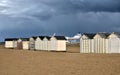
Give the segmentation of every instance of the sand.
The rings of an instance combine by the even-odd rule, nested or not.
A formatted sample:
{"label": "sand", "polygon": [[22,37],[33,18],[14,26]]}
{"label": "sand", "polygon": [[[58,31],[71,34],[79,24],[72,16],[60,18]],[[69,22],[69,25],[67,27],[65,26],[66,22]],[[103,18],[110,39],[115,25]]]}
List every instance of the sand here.
{"label": "sand", "polygon": [[[4,49],[0,49],[0,75],[120,75],[120,54],[84,54],[72,52],[57,52],[50,52],[34,51],[20,50]],[[72,48],[72,50],[73,52],[74,48]],[[70,49],[70,48],[71,47],[67,48]],[[78,49],[77,47],[76,49]]]}

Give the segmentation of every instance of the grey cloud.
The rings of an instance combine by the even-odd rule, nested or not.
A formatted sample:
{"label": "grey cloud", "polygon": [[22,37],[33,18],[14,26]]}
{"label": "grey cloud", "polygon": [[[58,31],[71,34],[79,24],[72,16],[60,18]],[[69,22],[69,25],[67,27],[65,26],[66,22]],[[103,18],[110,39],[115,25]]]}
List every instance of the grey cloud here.
{"label": "grey cloud", "polygon": [[67,35],[71,35],[76,33],[79,32],[86,32],[113,31],[120,31],[119,28],[120,30],[120,1],[118,0],[0,0],[0,30],[2,38],[9,37],[26,37],[32,35],[50,34],[50,35],[54,33]]}
{"label": "grey cloud", "polygon": [[55,2],[47,2],[47,1],[43,3],[45,3],[50,6],[54,6],[52,7],[54,8],[58,11],[64,13],[68,13],[66,14],[72,13],[87,12],[119,12],[120,10],[120,1],[118,0],[101,0],[103,1],[99,0],[58,0],[56,1],[52,0]]}
{"label": "grey cloud", "polygon": [[[116,0],[101,0],[103,1],[99,0],[43,0],[45,1],[41,0],[33,0],[35,1],[31,0],[11,0],[13,1],[8,0],[11,2],[9,4],[5,4],[7,5],[5,6],[10,8],[5,10],[7,11],[2,12],[4,13],[2,14],[7,13],[5,14],[16,15],[25,15],[32,16],[34,17],[41,16],[39,17],[37,18],[39,18],[42,17],[44,19],[43,17],[48,18],[47,17],[47,15],[49,19],[50,17],[50,13],[51,15],[51,17],[57,14],[59,15],[60,14],[73,14],[83,12],[119,12],[120,10],[120,1]],[[36,15],[37,13],[37,16]]]}

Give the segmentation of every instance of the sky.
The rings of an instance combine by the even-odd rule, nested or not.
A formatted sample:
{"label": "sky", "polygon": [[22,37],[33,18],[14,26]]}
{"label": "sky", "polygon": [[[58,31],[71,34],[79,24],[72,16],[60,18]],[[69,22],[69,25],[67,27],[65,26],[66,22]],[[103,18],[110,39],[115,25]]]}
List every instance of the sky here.
{"label": "sky", "polygon": [[84,33],[91,32],[120,32],[120,0],[0,0],[0,41],[2,41],[5,39],[3,38],[16,37],[26,37],[42,35],[51,35],[55,33],[57,34],[55,35],[62,35],[71,36],[77,33],[78,32]]}

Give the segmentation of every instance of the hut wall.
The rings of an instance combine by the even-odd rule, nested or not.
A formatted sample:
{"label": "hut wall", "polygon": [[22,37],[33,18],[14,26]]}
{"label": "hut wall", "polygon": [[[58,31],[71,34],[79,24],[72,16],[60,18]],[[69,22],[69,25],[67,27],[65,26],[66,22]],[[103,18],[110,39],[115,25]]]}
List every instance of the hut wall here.
{"label": "hut wall", "polygon": [[34,50],[35,48],[35,40],[32,38],[30,38],[29,44],[29,48],[30,50]]}
{"label": "hut wall", "polygon": [[35,49],[37,50],[41,50],[41,39],[39,38],[38,37],[35,41]]}
{"label": "hut wall", "polygon": [[57,43],[57,49],[55,50],[60,51],[66,51],[66,41],[62,40],[58,40]]}
{"label": "hut wall", "polygon": [[42,46],[43,51],[44,50],[48,50],[48,41],[49,41],[46,37],[43,39]]}
{"label": "hut wall", "polygon": [[14,48],[13,41],[5,41],[5,47],[8,48]]}
{"label": "hut wall", "polygon": [[22,49],[23,48],[22,41],[20,38],[17,42],[17,49]]}
{"label": "hut wall", "polygon": [[94,47],[95,53],[106,53],[106,46],[107,48],[106,43],[106,39],[102,38],[96,38],[98,39],[94,39]]}
{"label": "hut wall", "polygon": [[23,48],[24,50],[28,50],[29,48],[29,41],[24,41],[22,42]]}
{"label": "hut wall", "polygon": [[57,41],[53,36],[50,40],[51,47],[50,45],[50,50],[56,51],[57,49]]}
{"label": "hut wall", "polygon": [[110,37],[109,42],[108,46],[109,44],[108,48],[109,46],[109,50],[110,52],[108,53],[120,53],[120,39],[118,38],[111,38]]}

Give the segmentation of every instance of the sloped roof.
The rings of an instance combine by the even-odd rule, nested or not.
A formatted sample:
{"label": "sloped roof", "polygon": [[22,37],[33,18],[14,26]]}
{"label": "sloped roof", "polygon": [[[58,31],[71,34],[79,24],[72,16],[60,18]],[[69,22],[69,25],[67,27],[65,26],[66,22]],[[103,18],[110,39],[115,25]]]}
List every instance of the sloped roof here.
{"label": "sloped roof", "polygon": [[19,38],[23,41],[29,41],[29,38]]}
{"label": "sloped roof", "polygon": [[47,36],[46,37],[49,41],[51,37]]}
{"label": "sloped roof", "polygon": [[108,37],[112,34],[114,34],[118,37],[120,38],[120,32],[112,32]]}
{"label": "sloped roof", "polygon": [[17,41],[19,39],[17,38],[6,38],[5,41]]}
{"label": "sloped roof", "polygon": [[53,36],[58,40],[66,40],[65,36]]}
{"label": "sloped roof", "polygon": [[110,34],[111,33],[106,33],[105,35],[107,38]]}
{"label": "sloped roof", "polygon": [[106,38],[111,34],[109,33],[96,33],[99,35],[104,38]]}
{"label": "sloped roof", "polygon": [[82,35],[86,35],[88,38],[93,39],[93,37],[97,34],[93,33],[85,33]]}
{"label": "sloped roof", "polygon": [[43,40],[45,36],[37,36],[42,40]]}
{"label": "sloped roof", "polygon": [[31,37],[35,40],[37,37],[38,36],[33,36]]}
{"label": "sloped roof", "polygon": [[46,37],[48,40],[52,37],[47,36],[40,36],[38,37],[42,40]]}
{"label": "sloped roof", "polygon": [[49,36],[44,36],[45,37],[42,39],[47,38],[49,41],[51,37]]}
{"label": "sloped roof", "polygon": [[113,33],[120,36],[120,32],[111,32]]}

